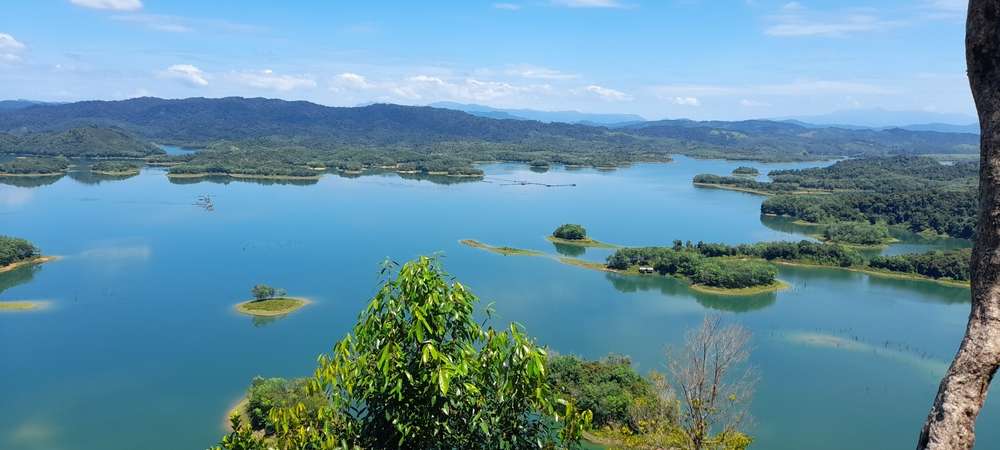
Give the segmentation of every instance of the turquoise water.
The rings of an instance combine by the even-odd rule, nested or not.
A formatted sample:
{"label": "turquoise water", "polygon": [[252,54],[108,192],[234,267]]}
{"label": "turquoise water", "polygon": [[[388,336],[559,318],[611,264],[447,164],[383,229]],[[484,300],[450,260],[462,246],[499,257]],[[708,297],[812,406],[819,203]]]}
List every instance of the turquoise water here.
{"label": "turquoise water", "polygon": [[[226,413],[254,375],[295,377],[311,374],[316,358],[347,332],[376,286],[379,263],[388,257],[401,262],[422,254],[441,253],[446,269],[496,307],[500,322],[517,321],[552,350],[596,359],[613,352],[632,356],[640,371],[663,370],[665,349],[712,311],[754,332],[752,361],[762,378],[753,403],[755,449],[911,449],[945,366],[959,343],[968,311],[968,290],[917,281],[895,280],[836,270],[781,267],[779,276],[794,287],[781,293],[735,298],[695,293],[670,278],[629,278],[566,266],[544,258],[506,257],[461,246],[460,238],[557,253],[543,237],[562,222],[583,223],[595,239],[628,245],[667,245],[675,239],[734,243],[803,238],[793,230],[763,224],[759,215],[760,196],[691,186],[691,176],[704,172],[726,174],[743,163],[678,159],[676,163],[640,165],[611,172],[560,169],[537,174],[520,165],[486,165],[486,182],[404,179],[392,174],[347,178],[329,175],[314,183],[170,182],[158,168],[132,178],[91,183],[69,176],[26,187],[0,185],[0,233],[26,237],[62,261],[0,276],[0,300],[51,300],[52,308],[43,312],[0,315],[0,377],[6,384],[0,400],[0,448],[14,450],[202,449],[218,441]],[[251,285],[264,282],[317,302],[294,314],[274,321],[256,321],[233,313],[231,305],[247,298]],[[981,425],[977,449],[1000,448],[1000,431]],[[510,185],[506,180],[527,180],[552,184],[576,183],[570,188]],[[211,213],[193,204],[201,194],[211,195],[216,206]],[[989,401],[980,424],[997,423],[997,406]],[[600,261],[609,251],[588,249],[580,257]],[[750,164],[763,169],[809,166]]]}

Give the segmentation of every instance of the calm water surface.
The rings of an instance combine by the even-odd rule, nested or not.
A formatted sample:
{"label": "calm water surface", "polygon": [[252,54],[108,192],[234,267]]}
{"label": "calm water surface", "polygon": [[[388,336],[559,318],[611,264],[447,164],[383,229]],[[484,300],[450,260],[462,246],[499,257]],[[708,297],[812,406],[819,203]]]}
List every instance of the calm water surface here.
{"label": "calm water surface", "polygon": [[[711,311],[754,331],[753,362],[762,377],[754,403],[756,449],[911,449],[940,377],[958,344],[969,308],[967,289],[825,269],[780,268],[780,277],[794,287],[781,293],[735,298],[695,293],[670,278],[631,278],[574,268],[541,258],[505,257],[461,246],[457,241],[469,237],[493,244],[575,254],[579,251],[555,247],[543,237],[562,222],[582,223],[596,239],[627,245],[667,245],[675,239],[734,243],[803,238],[799,229],[759,218],[760,196],[691,186],[692,175],[704,172],[726,174],[743,163],[681,159],[672,164],[640,165],[612,172],[556,169],[540,174],[515,165],[488,165],[486,182],[444,184],[387,174],[349,179],[333,175],[308,185],[202,182],[171,183],[158,168],[124,180],[98,179],[81,175],[0,187],[0,233],[26,237],[63,261],[0,275],[0,299],[50,300],[53,308],[37,313],[0,315],[0,376],[6,387],[0,398],[0,448],[14,450],[203,449],[219,440],[226,410],[239,399],[253,375],[293,377],[311,374],[316,358],[347,332],[376,287],[379,263],[388,257],[401,262],[422,254],[441,253],[447,269],[497,308],[500,323],[516,321],[553,350],[597,359],[612,352],[631,356],[641,372],[664,369],[664,350]],[[250,286],[263,281],[317,302],[294,315],[271,321],[256,321],[233,313],[232,304],[247,298]],[[1000,418],[994,401],[988,403],[979,428],[978,449],[1000,449],[1000,431],[988,425]],[[571,189],[507,185],[506,180],[529,180],[553,184],[576,183]],[[202,193],[213,196],[216,210],[209,212],[192,204]],[[600,260],[609,252],[589,249],[578,257]],[[754,165],[764,171],[808,164]],[[893,249],[925,249],[937,244],[911,243]]]}

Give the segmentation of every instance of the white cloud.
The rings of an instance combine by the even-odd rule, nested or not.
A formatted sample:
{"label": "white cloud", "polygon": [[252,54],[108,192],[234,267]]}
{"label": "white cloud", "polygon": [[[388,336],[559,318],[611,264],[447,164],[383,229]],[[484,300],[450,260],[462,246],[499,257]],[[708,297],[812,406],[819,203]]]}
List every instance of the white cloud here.
{"label": "white cloud", "polygon": [[136,11],[142,9],[143,7],[141,0],[69,0],[72,4],[86,8],[112,10],[123,11]]}
{"label": "white cloud", "polygon": [[579,78],[579,75],[563,72],[553,69],[542,67],[525,65],[508,68],[505,72],[507,75],[520,77],[530,79],[557,80],[566,80]]}
{"label": "white cloud", "polygon": [[596,85],[590,85],[582,89],[586,92],[595,95],[604,100],[609,101],[628,101],[633,100],[631,96],[623,92],[617,90]]}
{"label": "white cloud", "polygon": [[486,81],[473,78],[466,78],[458,80],[449,80],[438,76],[419,75],[408,78],[403,83],[392,88],[393,93],[402,97],[413,100],[422,99],[441,99],[464,100],[482,102],[513,97],[520,94],[544,92],[552,88],[546,85],[537,85],[521,86],[499,81]]}
{"label": "white cloud", "polygon": [[740,99],[740,106],[751,108],[756,107],[766,107],[771,105],[768,103],[755,100],[747,99]]}
{"label": "white cloud", "polygon": [[552,0],[553,5],[575,8],[620,8],[625,7],[617,0]]}
{"label": "white cloud", "polygon": [[187,64],[179,64],[168,67],[165,71],[161,72],[161,76],[168,78],[175,79],[191,86],[199,87],[206,86],[209,84],[206,74],[202,70],[195,66]]}
{"label": "white cloud", "polygon": [[240,84],[256,88],[272,90],[285,92],[297,89],[308,88],[315,88],[317,85],[316,81],[310,77],[304,76],[282,75],[276,74],[271,69],[261,71],[234,73],[231,78]]}
{"label": "white cloud", "polygon": [[364,76],[354,73],[347,72],[349,73],[343,73],[337,76],[337,83],[344,86],[355,89],[369,89],[375,87]]}
{"label": "white cloud", "polygon": [[496,10],[497,9],[512,11],[516,11],[522,9],[521,5],[510,3],[494,3],[493,6]]}
{"label": "white cloud", "polygon": [[20,53],[26,49],[26,45],[19,41],[9,34],[4,33],[0,33],[0,61],[14,62],[21,61]]}
{"label": "white cloud", "polygon": [[682,97],[678,96],[673,98],[672,101],[673,104],[683,106],[690,106],[695,107],[700,106],[701,102],[697,97],[692,97],[690,96],[686,97]]}
{"label": "white cloud", "polygon": [[777,37],[845,37],[853,34],[882,31],[904,25],[902,21],[885,20],[877,16],[873,9],[860,9],[856,8],[830,12],[809,11],[800,2],[792,1],[781,7],[778,13],[769,19],[774,23],[763,30],[766,35]]}
{"label": "white cloud", "polygon": [[179,16],[151,14],[121,14],[112,16],[112,20],[138,25],[156,31],[176,33],[184,33],[204,30],[227,33],[255,33],[265,31],[262,27],[216,19],[187,18]]}

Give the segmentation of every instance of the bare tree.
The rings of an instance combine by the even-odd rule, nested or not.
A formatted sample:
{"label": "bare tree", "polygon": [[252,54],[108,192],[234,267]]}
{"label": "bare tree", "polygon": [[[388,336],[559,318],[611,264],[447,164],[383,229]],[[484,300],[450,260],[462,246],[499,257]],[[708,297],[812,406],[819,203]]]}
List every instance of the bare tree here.
{"label": "bare tree", "polygon": [[965,336],[955,357],[941,384],[917,445],[918,450],[970,450],[975,442],[975,422],[985,400],[989,385],[1000,363],[1000,0],[971,0],[968,11],[966,37],[966,54],[968,74],[981,125],[980,194],[980,208],[971,265],[972,305]]}
{"label": "bare tree", "polygon": [[[756,382],[756,376],[749,367],[744,367],[750,353],[750,332],[737,325],[724,326],[718,316],[707,316],[699,329],[688,332],[684,345],[679,354],[671,355],[669,367],[681,401],[681,425],[694,450],[716,447],[725,438],[737,435],[740,430],[749,420],[748,408]],[[719,434],[713,435],[713,430],[718,430]]]}

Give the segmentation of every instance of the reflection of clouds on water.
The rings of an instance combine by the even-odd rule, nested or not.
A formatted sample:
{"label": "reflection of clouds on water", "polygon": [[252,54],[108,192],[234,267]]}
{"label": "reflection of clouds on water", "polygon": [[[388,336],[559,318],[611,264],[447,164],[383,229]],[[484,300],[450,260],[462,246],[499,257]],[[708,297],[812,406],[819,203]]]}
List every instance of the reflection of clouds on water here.
{"label": "reflection of clouds on water", "polygon": [[79,254],[80,258],[100,260],[106,262],[146,261],[150,259],[152,252],[151,247],[147,245],[133,245],[131,246],[116,246],[100,247],[87,250]]}
{"label": "reflection of clouds on water", "polygon": [[26,189],[2,186],[0,186],[0,205],[12,207],[21,206],[30,202],[34,196],[34,192],[30,189]]}
{"label": "reflection of clouds on water", "polygon": [[913,348],[905,347],[900,344],[886,342],[880,345],[875,345],[862,341],[855,337],[850,338],[819,332],[790,331],[779,334],[779,339],[789,343],[811,347],[833,349],[859,353],[868,353],[874,356],[909,365],[935,378],[942,376],[947,369],[948,363],[934,358]]}
{"label": "reflection of clouds on water", "polygon": [[29,421],[17,425],[11,432],[7,441],[18,448],[54,450],[60,448],[53,443],[57,434],[55,429],[51,424],[39,422],[33,422]]}

